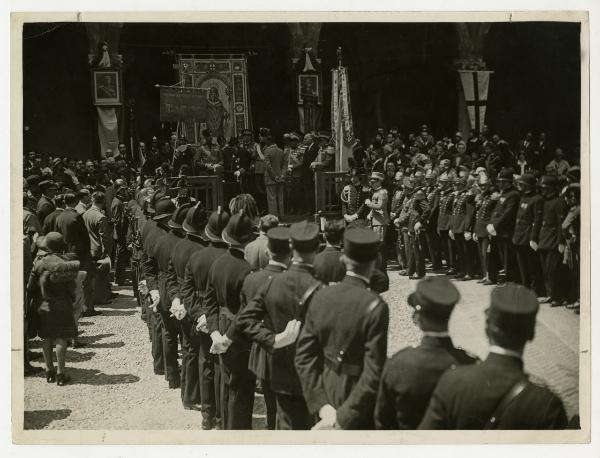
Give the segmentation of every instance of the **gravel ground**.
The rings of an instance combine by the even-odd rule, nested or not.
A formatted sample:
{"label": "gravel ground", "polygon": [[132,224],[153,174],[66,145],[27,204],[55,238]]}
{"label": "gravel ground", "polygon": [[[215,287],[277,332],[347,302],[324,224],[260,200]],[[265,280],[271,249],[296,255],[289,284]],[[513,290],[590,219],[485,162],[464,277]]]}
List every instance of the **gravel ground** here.
{"label": "gravel ground", "polygon": [[[72,378],[72,383],[64,387],[47,384],[43,375],[25,379],[25,414],[24,423],[26,429],[101,429],[176,430],[200,428],[201,416],[199,412],[183,410],[179,390],[170,390],[164,377],[153,375],[147,327],[142,321],[130,288],[116,290],[119,295],[110,305],[97,308],[103,312],[100,316],[84,318],[79,322],[86,348],[68,350],[67,369]],[[563,398],[570,416],[578,411],[578,347],[579,317],[563,308],[551,309],[545,304],[540,312],[536,340],[526,349],[525,362],[528,371],[545,380]],[[489,300],[490,287],[485,287],[472,282],[458,282],[463,299],[456,309],[450,324],[450,330],[456,344],[482,357],[486,355],[483,312]],[[390,306],[391,314],[389,338],[389,355],[408,345],[418,345],[420,333],[412,322],[410,308],[405,299],[416,284],[390,270],[391,289],[384,296]],[[265,426],[264,405],[261,398],[257,395],[254,414],[254,428],[261,429]],[[40,341],[33,341],[32,350],[40,352]],[[32,363],[42,367],[41,359]]]}

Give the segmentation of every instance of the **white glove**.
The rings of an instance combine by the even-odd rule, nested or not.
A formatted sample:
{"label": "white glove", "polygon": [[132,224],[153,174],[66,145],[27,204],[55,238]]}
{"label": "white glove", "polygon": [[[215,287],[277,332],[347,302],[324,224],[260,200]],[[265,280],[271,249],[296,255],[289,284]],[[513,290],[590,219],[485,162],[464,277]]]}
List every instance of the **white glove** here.
{"label": "white glove", "polygon": [[208,330],[206,316],[204,314],[198,318],[198,321],[196,326],[196,330],[201,332],[208,333]]}
{"label": "white glove", "polygon": [[495,236],[497,235],[496,231],[493,225],[494,224],[488,224],[486,227],[487,230],[490,235]]}
{"label": "white glove", "polygon": [[344,218],[346,222],[351,222],[356,220],[357,218],[358,220],[358,216],[357,214],[347,215],[348,214],[344,215]]}
{"label": "white glove", "polygon": [[152,290],[149,292],[152,303],[151,302],[151,307],[155,312],[157,311],[157,307],[160,301],[160,295],[158,290]]}
{"label": "white glove", "polygon": [[400,222],[399,218],[395,218],[393,222],[395,226],[399,228]]}
{"label": "white glove", "polygon": [[472,233],[470,232],[464,232],[464,237],[466,241],[470,241],[472,238]]}
{"label": "white glove", "polygon": [[337,420],[336,411],[330,404],[326,404],[319,410],[319,414],[320,420],[317,424],[312,427],[313,430],[323,430],[334,429],[336,425]]}
{"label": "white glove", "polygon": [[419,232],[421,230],[422,226],[423,225],[419,222],[417,222],[414,226],[414,228],[415,232]]}
{"label": "white glove", "polygon": [[301,322],[297,320],[292,320],[287,323],[285,330],[280,333],[275,335],[275,339],[274,343],[273,348],[280,348],[288,346],[295,343],[300,331],[301,326]]}
{"label": "white glove", "polygon": [[455,240],[455,238],[454,234],[452,230],[449,230],[448,234],[451,239],[454,240]]}
{"label": "white glove", "polygon": [[234,172],[234,176],[239,177],[241,173],[239,172],[241,171],[237,170]]}
{"label": "white glove", "polygon": [[477,242],[478,242],[478,236],[476,234],[472,234],[474,235],[472,236],[474,241]]}
{"label": "white glove", "polygon": [[565,246],[564,244],[560,244],[559,243],[558,248],[559,253],[563,254],[565,250]]}
{"label": "white glove", "polygon": [[372,201],[369,199],[365,199],[365,203],[364,201],[365,205],[367,205],[369,208],[372,204]]}
{"label": "white glove", "polygon": [[534,241],[530,241],[529,244],[531,248],[535,251],[539,250],[538,249],[538,244]]}

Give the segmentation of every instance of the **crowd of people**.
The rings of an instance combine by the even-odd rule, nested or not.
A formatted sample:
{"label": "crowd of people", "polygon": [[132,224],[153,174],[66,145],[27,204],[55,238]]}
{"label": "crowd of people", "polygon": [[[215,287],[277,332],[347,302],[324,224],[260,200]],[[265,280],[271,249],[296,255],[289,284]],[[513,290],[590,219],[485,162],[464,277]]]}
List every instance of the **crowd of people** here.
{"label": "crowd of people", "polygon": [[[269,429],[532,429],[565,428],[569,424],[562,401],[547,388],[527,380],[522,361],[523,349],[534,338],[535,320],[541,304],[579,306],[579,168],[566,162],[560,149],[549,159],[544,134],[535,140],[530,133],[514,148],[486,129],[463,142],[461,135],[436,141],[424,125],[418,135],[401,136],[395,128],[385,135],[381,129],[367,148],[356,142],[347,181],[341,190],[342,211],[339,219],[309,218],[286,224],[290,208],[301,214],[315,214],[313,173],[316,168],[333,169],[333,149],[326,135],[288,133],[279,146],[268,129],[260,129],[258,142],[245,130],[240,140],[206,142],[194,149],[176,135],[160,149],[156,140],[147,154],[143,143],[136,155],[129,155],[124,144],[98,161],[79,161],[31,152],[24,159],[24,232],[25,342],[38,335],[43,341],[46,381],[63,386],[71,382],[64,361],[68,345],[79,346],[77,320],[100,313],[94,306],[112,301],[111,284],[131,285],[148,330],[154,374],[165,377],[169,389],[180,389],[183,408],[200,411],[202,429],[251,429],[255,392],[263,393]],[[453,345],[447,325],[460,295],[453,281],[475,279],[488,285],[499,284],[491,291],[485,325],[491,352],[483,362]],[[379,294],[389,289],[389,253],[397,259],[402,275],[419,280],[407,301],[424,336],[420,347],[404,349],[387,360],[389,307]],[[185,177],[201,169],[222,175],[236,186],[220,208],[210,211],[190,196]],[[25,347],[25,375],[37,373]],[[441,275],[426,276],[426,265]]]}

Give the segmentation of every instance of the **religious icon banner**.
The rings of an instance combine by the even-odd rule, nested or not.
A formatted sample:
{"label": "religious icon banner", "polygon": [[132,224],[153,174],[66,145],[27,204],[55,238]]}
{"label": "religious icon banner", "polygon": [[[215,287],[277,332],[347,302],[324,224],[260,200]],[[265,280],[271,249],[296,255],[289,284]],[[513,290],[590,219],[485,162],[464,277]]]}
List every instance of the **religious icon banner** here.
{"label": "religious icon banner", "polygon": [[196,140],[203,129],[207,129],[213,139],[223,138],[227,140],[233,136],[240,135],[242,130],[246,128],[251,128],[251,122],[246,59],[244,55],[208,55],[179,54],[177,68],[182,88],[193,88],[206,99],[205,119],[186,122],[185,130],[189,133],[193,130]]}
{"label": "religious icon banner", "polygon": [[352,150],[355,139],[354,138],[353,124],[349,90],[348,74],[346,67],[341,67],[332,70],[331,124],[332,140],[335,145],[336,152],[335,171],[345,171],[349,169],[348,158],[352,156]]}

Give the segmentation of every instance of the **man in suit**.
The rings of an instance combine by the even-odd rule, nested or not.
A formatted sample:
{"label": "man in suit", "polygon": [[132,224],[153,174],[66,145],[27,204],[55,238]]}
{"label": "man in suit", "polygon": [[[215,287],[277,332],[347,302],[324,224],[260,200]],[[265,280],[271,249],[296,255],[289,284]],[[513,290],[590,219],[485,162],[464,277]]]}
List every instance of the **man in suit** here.
{"label": "man in suit", "polygon": [[58,190],[57,185],[53,181],[49,180],[45,180],[40,182],[38,186],[42,193],[42,194],[38,201],[36,213],[40,224],[43,228],[44,221],[47,216],[55,210],[54,198]]}
{"label": "man in suit", "polygon": [[265,144],[267,145],[264,149],[265,172],[264,176],[265,182],[268,212],[279,217],[284,216],[284,206],[283,199],[287,168],[287,158],[284,153],[273,140],[270,134],[265,139]]}
{"label": "man in suit", "polygon": [[239,316],[237,321],[240,329],[248,336],[271,354],[270,374],[271,388],[276,393],[277,405],[277,429],[290,430],[309,430],[313,422],[302,393],[301,385],[294,363],[296,339],[305,316],[309,298],[321,284],[314,276],[313,262],[319,245],[319,227],[313,223],[302,221],[292,225],[289,231],[293,253],[292,264],[287,271],[272,278],[259,295],[249,302]]}
{"label": "man in suit", "polygon": [[565,248],[565,239],[561,226],[565,219],[568,209],[565,199],[558,194],[558,181],[556,177],[551,175],[545,175],[539,180],[543,198],[542,207],[542,217],[539,235],[539,250],[547,297],[540,299],[541,303],[550,303],[552,307],[560,306],[565,295],[558,275]]}
{"label": "man in suit", "polygon": [[408,347],[400,351],[387,361],[382,374],[375,412],[375,425],[377,429],[416,429],[424,415],[435,387],[443,373],[448,369],[463,364],[473,364],[477,360],[461,349],[455,347],[448,333],[448,323],[453,310],[460,299],[460,294],[454,285],[448,280],[442,277],[429,277],[419,282],[415,291],[408,298],[408,304],[414,309],[413,320],[423,332],[423,338],[419,347]]}
{"label": "man in suit", "polygon": [[302,158],[302,184],[306,203],[305,207],[311,215],[315,210],[314,177],[314,175],[310,165],[314,162],[318,155],[320,147],[315,140],[315,135],[311,133],[307,133],[304,137],[303,142],[305,148],[303,157]]}
{"label": "man in suit", "polygon": [[74,209],[80,214],[85,213],[89,208],[91,204],[91,194],[88,188],[82,188],[77,193],[79,201]]}
{"label": "man in suit", "polygon": [[342,241],[345,228],[343,220],[326,221],[324,235],[326,247],[315,257],[314,264],[315,277],[326,285],[341,281],[345,275],[345,265],[341,262],[340,258],[342,254],[341,249]]}
{"label": "man in suit", "polygon": [[496,205],[489,224],[487,228],[489,235],[496,238],[497,244],[504,273],[504,280],[512,281],[518,276],[515,267],[515,257],[514,246],[512,243],[512,238],[514,231],[516,216],[520,197],[518,191],[514,188],[512,169],[504,169],[498,174],[497,183],[500,190],[500,196]]}
{"label": "man in suit", "polygon": [[56,218],[56,226],[58,231],[62,234],[67,247],[67,251],[75,254],[80,262],[80,270],[86,271],[86,277],[83,283],[84,305],[84,313],[88,310],[93,310],[93,285],[94,267],[92,263],[90,247],[90,239],[84,221],[83,216],[76,211],[77,199],[75,194],[68,193],[64,195],[64,200],[65,210]]}
{"label": "man in suit", "polygon": [[195,338],[191,339],[188,354],[189,358],[197,357],[199,371],[201,408],[203,416],[202,429],[207,430],[214,428],[222,429],[221,418],[219,376],[220,372],[217,357],[209,352],[213,342],[208,333],[206,314],[204,303],[210,270],[214,261],[227,252],[227,245],[221,237],[222,232],[229,220],[229,215],[219,208],[210,215],[204,231],[204,236],[209,242],[208,246],[195,252],[191,255],[185,268],[184,280],[181,290],[188,315],[194,324]]}
{"label": "man in suit", "polygon": [[[83,215],[83,220],[89,236],[90,244],[90,254],[94,272],[93,289],[94,303],[107,303],[110,299],[110,285],[107,277],[107,273],[98,268],[98,261],[106,259],[109,254],[108,252],[109,240],[112,234],[108,231],[108,223],[107,218],[104,213],[105,199],[104,193],[95,191],[92,195],[92,205]],[[90,316],[101,313],[91,309],[84,312],[83,316]]]}
{"label": "man in suit", "polygon": [[163,353],[169,389],[179,389],[181,381],[178,362],[178,338],[181,333],[181,329],[177,318],[172,311],[172,298],[167,283],[168,270],[172,252],[177,243],[182,239],[183,235],[181,225],[191,205],[186,204],[173,211],[170,218],[165,217],[157,220],[157,224],[167,231],[166,235],[157,239],[147,261],[148,288],[155,297],[157,290],[160,298],[157,307],[162,323]]}
{"label": "man in suit", "polygon": [[486,332],[490,345],[490,353],[482,364],[458,367],[445,373],[437,385],[419,429],[564,429],[567,425],[567,418],[562,401],[547,388],[530,382],[523,368],[523,353],[526,343],[534,339],[536,317],[539,307],[535,293],[523,286],[509,282],[494,289],[491,295],[490,307],[486,311]]}
{"label": "man in suit", "polygon": [[[237,320],[242,329],[247,320],[244,318],[247,311],[247,304],[252,303],[257,294],[261,293],[267,283],[272,279],[288,269],[291,259],[290,237],[288,228],[282,227],[274,227],[267,231],[266,236],[268,241],[267,246],[269,258],[268,264],[261,270],[253,272],[247,276],[242,287],[241,298],[243,310]],[[277,408],[276,396],[271,387],[271,354],[255,340],[252,345],[249,362],[249,368],[256,376],[260,383],[266,406],[267,426],[269,430],[275,429]]]}
{"label": "man in suit", "polygon": [[541,298],[544,294],[545,289],[539,255],[537,254],[539,237],[542,222],[543,210],[543,198],[535,191],[536,181],[534,174],[525,173],[516,182],[521,195],[518,209],[516,215],[516,219],[512,242],[515,247],[517,262],[520,273],[520,283],[534,290]]}
{"label": "man in suit", "polygon": [[178,217],[174,217],[171,223],[172,229],[185,231],[187,237],[179,239],[172,251],[167,273],[167,288],[171,299],[171,310],[180,323],[182,338],[181,398],[185,409],[201,411],[200,382],[199,378],[200,374],[198,363],[198,353],[194,351],[195,342],[198,338],[195,321],[189,316],[190,305],[194,298],[194,288],[184,288],[184,282],[186,267],[191,256],[196,252],[208,246],[208,241],[202,234],[206,225],[207,217],[203,206],[200,203],[189,209],[183,222],[179,222],[183,213],[179,213]]}
{"label": "man in suit", "polygon": [[57,194],[54,198],[54,202],[55,208],[52,212],[45,217],[44,222],[42,226],[42,233],[47,234],[51,232],[58,232],[58,229],[56,225],[56,220],[59,215],[64,211],[64,194]]}
{"label": "man in suit", "polygon": [[295,364],[309,412],[318,415],[320,420],[312,429],[372,429],[377,388],[386,357],[389,310],[387,304],[375,293],[368,289],[369,279],[376,263],[380,241],[377,234],[366,229],[355,228],[346,231],[344,241],[345,253],[342,259],[346,266],[346,276],[340,284],[323,288],[315,293],[306,314],[305,322],[297,341]]}
{"label": "man in suit", "polygon": [[240,293],[246,276],[251,272],[251,267],[244,259],[244,248],[251,239],[253,231],[252,221],[243,211],[232,216],[222,234],[222,238],[229,246],[228,252],[215,260],[210,270],[205,300],[207,328],[213,342],[211,351],[220,355],[222,406],[222,418],[226,430],[252,429],[252,415],[254,399],[255,377],[248,367],[251,343],[235,326],[236,317],[241,307]]}
{"label": "man in suit", "polygon": [[272,228],[278,226],[279,222],[278,217],[272,214],[268,214],[260,218],[259,229],[259,236],[245,247],[245,260],[252,266],[253,270],[259,270],[265,267],[269,263],[268,244],[268,240],[266,233]]}

